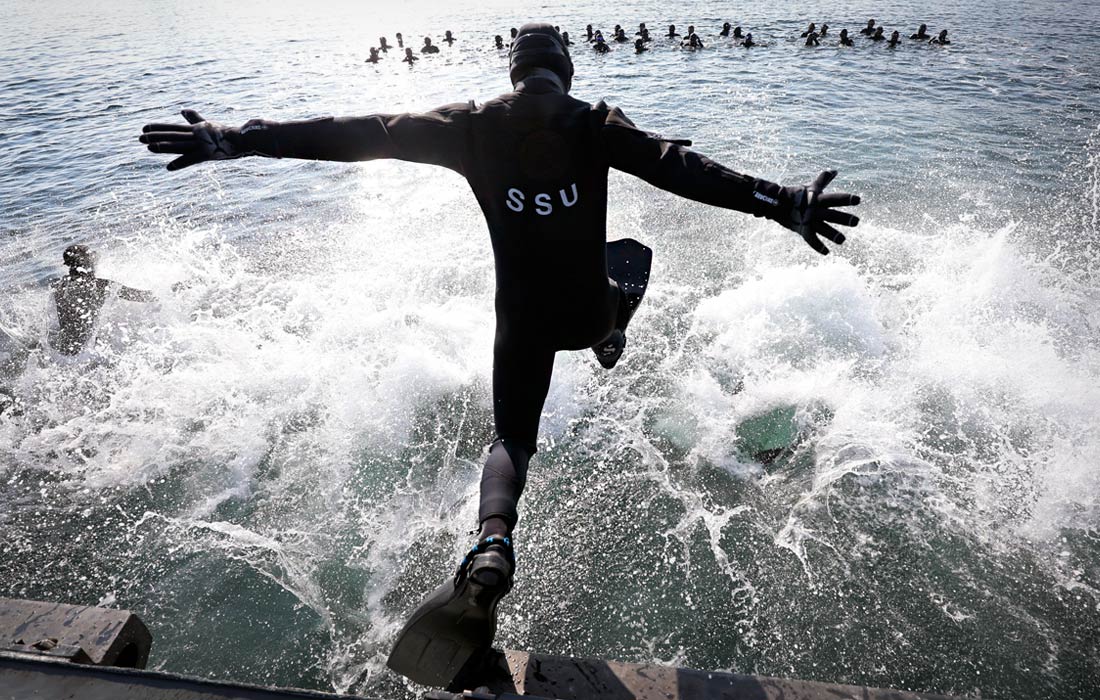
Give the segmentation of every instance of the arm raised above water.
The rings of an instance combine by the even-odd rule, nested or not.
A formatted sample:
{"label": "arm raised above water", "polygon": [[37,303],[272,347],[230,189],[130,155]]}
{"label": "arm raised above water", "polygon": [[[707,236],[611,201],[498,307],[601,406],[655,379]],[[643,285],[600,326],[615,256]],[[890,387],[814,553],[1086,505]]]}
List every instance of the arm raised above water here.
{"label": "arm raised above water", "polygon": [[208,121],[192,109],[181,111],[188,124],[147,124],[139,138],[154,153],[178,154],[177,158],[168,163],[167,170],[174,171],[205,161],[226,160],[255,155],[278,158],[293,158],[350,162],[386,158],[438,165],[462,172],[462,153],[466,141],[467,119],[470,109],[469,102],[445,106],[431,112],[339,118],[328,117],[296,122],[279,122],[252,120],[239,127],[228,127]]}
{"label": "arm raised above water", "polygon": [[691,142],[668,140],[640,130],[617,108],[609,108],[601,102],[595,109],[608,111],[601,133],[609,164],[616,169],[632,174],[655,186],[683,197],[711,205],[740,211],[770,219],[799,234],[814,250],[823,255],[829,252],[819,236],[840,245],[846,239],[832,224],[856,226],[859,217],[833,208],[860,204],[860,196],[838,193],[823,195],[822,191],[836,175],[836,171],[823,171],[809,186],[787,187],[736,172],[687,148]]}

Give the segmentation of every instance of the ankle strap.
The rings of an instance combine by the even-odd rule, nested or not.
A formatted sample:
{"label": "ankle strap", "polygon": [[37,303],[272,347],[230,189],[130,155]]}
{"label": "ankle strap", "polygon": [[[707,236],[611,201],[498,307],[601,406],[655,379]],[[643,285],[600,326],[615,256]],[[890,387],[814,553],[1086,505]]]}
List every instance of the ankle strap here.
{"label": "ankle strap", "polygon": [[515,555],[511,537],[503,536],[490,536],[485,539],[477,542],[462,560],[454,577],[456,584],[465,576],[473,560],[477,555],[485,552],[491,547],[496,547],[502,550],[509,564],[515,569]]}

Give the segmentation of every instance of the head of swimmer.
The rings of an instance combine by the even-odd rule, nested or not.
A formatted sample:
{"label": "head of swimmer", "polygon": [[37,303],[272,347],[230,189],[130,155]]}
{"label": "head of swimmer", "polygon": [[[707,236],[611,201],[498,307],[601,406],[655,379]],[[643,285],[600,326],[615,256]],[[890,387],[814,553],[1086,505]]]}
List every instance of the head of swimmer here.
{"label": "head of swimmer", "polygon": [[90,276],[94,277],[95,271],[95,266],[98,259],[98,255],[88,247],[82,244],[75,244],[67,247],[63,253],[63,263],[70,268],[70,274],[75,276],[82,275]]}
{"label": "head of swimmer", "polygon": [[509,76],[514,87],[525,79],[536,77],[547,79],[551,84],[559,86],[564,94],[569,92],[574,71],[573,64],[567,47],[560,33],[551,24],[534,22],[525,24],[520,28],[512,45],[509,57]]}

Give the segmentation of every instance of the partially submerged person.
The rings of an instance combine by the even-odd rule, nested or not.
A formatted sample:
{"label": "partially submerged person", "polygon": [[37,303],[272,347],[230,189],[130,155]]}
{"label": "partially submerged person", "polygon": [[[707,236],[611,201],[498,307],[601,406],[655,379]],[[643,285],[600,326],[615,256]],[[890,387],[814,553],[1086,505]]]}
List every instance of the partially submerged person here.
{"label": "partially submerged person", "polygon": [[443,39],[444,42],[448,43],[449,46],[453,45],[453,44],[456,39],[454,38],[451,30],[446,30],[445,35]]}
{"label": "partially submerged person", "polygon": [[424,54],[432,54],[439,53],[439,48],[431,43],[431,37],[425,37],[423,47],[419,50]]}
{"label": "partially submerged person", "polygon": [[648,30],[645,22],[641,22],[639,25],[638,31],[636,32],[636,36],[642,36],[648,34]]}
{"label": "partially submerged person", "polygon": [[676,31],[676,27],[673,23],[668,26],[668,32],[665,38],[674,39],[681,36]]}
{"label": "partially submerged person", "polygon": [[640,34],[640,38],[642,41],[647,43],[652,41],[650,34],[648,29],[644,29]]}
{"label": "partially submerged person", "polygon": [[899,31],[895,30],[892,33],[887,45],[890,48],[895,48],[900,42],[900,35]]}
{"label": "partially submerged person", "polygon": [[724,22],[721,30],[719,34],[720,37],[729,37],[731,29],[731,24],[728,22]]}
{"label": "partially submerged person", "polygon": [[494,40],[495,48],[499,50],[506,48],[504,45],[502,35],[495,35]]}
{"label": "partially submerged person", "polygon": [[50,287],[53,295],[58,321],[58,332],[50,340],[51,345],[60,353],[66,355],[77,355],[94,335],[99,314],[106,300],[113,294],[124,300],[136,302],[155,302],[155,296],[150,292],[129,287],[96,276],[95,271],[98,256],[85,245],[77,244],[66,248],[63,253],[63,262],[69,269],[69,274],[51,282]]}
{"label": "partially submerged person", "polygon": [[866,27],[860,30],[861,35],[870,36],[875,33],[875,19],[869,19]]}
{"label": "partially submerged person", "polygon": [[750,48],[758,45],[753,41],[752,32],[745,34],[745,40],[740,45],[746,48]]}
{"label": "partially submerged person", "polygon": [[885,41],[884,31],[883,27],[880,26],[876,28],[874,33],[870,38],[874,41]]}
{"label": "partially submerged person", "polygon": [[610,46],[606,42],[603,36],[597,32],[595,41],[592,48],[598,53],[606,53],[611,51]]}
{"label": "partially submerged person", "polygon": [[397,32],[395,35],[397,43],[398,48],[404,48],[403,36],[401,32]]}
{"label": "partially submerged person", "polygon": [[801,34],[801,38],[806,38],[812,34],[816,34],[816,23],[811,22],[808,27],[806,31]]}
{"label": "partially submerged person", "polygon": [[838,46],[853,46],[854,42],[849,38],[847,29],[843,28],[840,32]]}
{"label": "partially submerged person", "polygon": [[620,27],[616,31],[614,38],[615,41],[619,43],[625,43],[630,41],[626,34],[625,35],[625,30]]}
{"label": "partially submerged person", "polygon": [[697,50],[705,47],[702,41],[695,32],[691,32],[681,44],[682,47],[692,50]]}
{"label": "partially submerged person", "polygon": [[[691,142],[671,140],[637,128],[623,112],[602,102],[592,105],[569,95],[575,68],[560,35],[548,23],[525,24],[510,51],[509,75],[513,90],[480,106],[460,101],[428,112],[277,122],[253,119],[241,127],[227,127],[206,121],[192,109],[182,112],[188,124],[148,124],[139,139],[155,153],[177,154],[167,167],[173,171],[203,162],[256,156],[349,162],[387,158],[441,166],[464,176],[485,216],[495,260],[496,282],[492,399],[495,437],[488,451],[481,482],[477,543],[456,570],[410,617],[389,658],[390,667],[417,682],[442,687],[449,685],[466,662],[490,647],[495,632],[497,604],[512,588],[515,565],[512,537],[530,459],[536,453],[540,419],[558,352],[591,349],[602,367],[613,369],[624,351],[628,325],[648,278],[649,249],[634,241],[607,242],[608,173],[612,167],[682,197],[767,219],[795,232],[818,254],[829,253],[822,239],[840,244],[846,239],[833,225],[855,226],[859,218],[836,208],[860,203],[856,195],[822,192],[837,174],[826,170],[807,186],[784,186],[734,171],[687,148]],[[633,267],[611,275],[611,252],[626,247],[636,252]]]}
{"label": "partially submerged person", "polygon": [[591,24],[587,24],[585,30],[586,28],[587,41],[591,43],[594,39],[593,27]]}
{"label": "partially submerged person", "polygon": [[928,40],[931,38],[927,31],[927,25],[922,23],[919,27],[916,33],[912,34],[909,38],[912,40]]}
{"label": "partially submerged person", "polygon": [[738,25],[733,30],[732,38],[739,39],[743,38],[742,27]]}
{"label": "partially submerged person", "polygon": [[369,48],[370,53],[370,57],[366,60],[367,62],[376,63],[380,60],[379,50],[374,47]]}
{"label": "partially submerged person", "polygon": [[828,23],[823,23],[817,34],[821,37],[826,37],[829,27]]}
{"label": "partially submerged person", "polygon": [[637,54],[643,53],[649,49],[645,46],[645,41],[641,38],[636,39],[634,45]]}
{"label": "partially submerged person", "polygon": [[807,35],[803,35],[807,38],[803,46],[810,47],[815,47],[819,45],[818,33],[812,32]]}
{"label": "partially submerged person", "polygon": [[385,36],[379,38],[379,49],[384,52],[388,52],[389,49],[392,48],[388,43],[388,42]]}
{"label": "partially submerged person", "polygon": [[566,46],[570,46],[574,43],[570,40],[568,31],[561,33],[563,41]]}
{"label": "partially submerged person", "polygon": [[945,29],[940,31],[940,32],[936,38],[931,39],[929,43],[935,45],[949,45],[951,42],[947,39],[948,31]]}
{"label": "partially submerged person", "polygon": [[405,57],[401,60],[411,65],[420,59],[413,52],[413,48],[405,48]]}

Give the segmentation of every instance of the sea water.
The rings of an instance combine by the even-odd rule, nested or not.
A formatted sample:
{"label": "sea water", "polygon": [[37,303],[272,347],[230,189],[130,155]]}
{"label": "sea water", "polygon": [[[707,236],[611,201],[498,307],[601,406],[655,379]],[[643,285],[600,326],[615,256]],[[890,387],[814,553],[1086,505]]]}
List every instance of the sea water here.
{"label": "sea water", "polygon": [[[574,95],[619,105],[640,127],[681,139],[733,169],[793,185],[836,167],[835,191],[859,192],[861,225],[825,259],[777,224],[679,199],[619,172],[610,176],[609,236],[639,238],[656,251],[650,292],[634,320],[624,361],[607,373],[585,352],[559,354],[521,513],[516,587],[502,606],[498,644],[541,652],[996,697],[1095,698],[1100,669],[1100,80],[1100,5],[1091,2],[797,2],[435,3],[3,0],[0,42],[0,323],[8,336],[0,430],[0,596],[119,606],[137,611],[154,631],[153,668],[226,679],[399,697],[419,691],[383,666],[395,634],[414,605],[456,566],[475,528],[479,471],[491,430],[492,256],[482,215],[462,178],[444,169],[394,162],[344,164],[247,159],[170,172],[135,140],[145,122],[178,121],[182,107],[223,123],[421,110],[507,91],[506,54],[492,49],[492,36],[532,19],[555,22],[576,41]],[[108,303],[94,348],[72,361],[25,347],[44,340],[52,321],[48,282],[63,273],[61,250],[79,241],[101,251],[100,275],[157,293],[156,304]],[[583,42],[583,25],[634,32],[643,20],[656,39],[641,57],[627,44],[599,57]],[[400,30],[414,48],[429,34],[443,49],[409,69],[393,51],[371,66],[367,48]],[[857,35],[869,17],[904,37],[894,51]],[[688,53],[659,37],[694,23],[707,49]],[[751,31],[761,46],[748,51],[716,36],[724,20]],[[920,23],[950,30],[948,48],[907,40]],[[810,21],[831,25],[819,49],[804,48],[798,35]],[[855,34],[855,48],[835,47],[843,27]]]}

